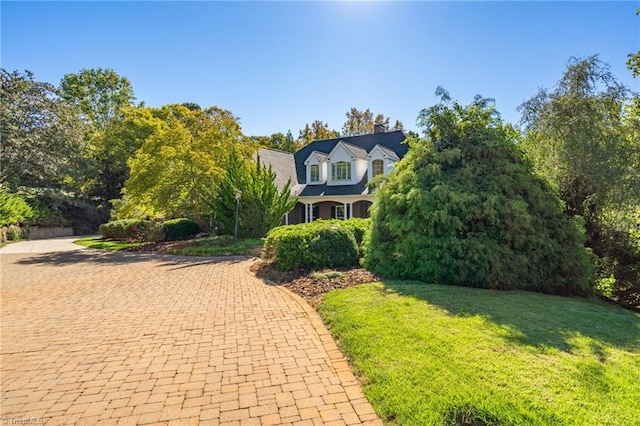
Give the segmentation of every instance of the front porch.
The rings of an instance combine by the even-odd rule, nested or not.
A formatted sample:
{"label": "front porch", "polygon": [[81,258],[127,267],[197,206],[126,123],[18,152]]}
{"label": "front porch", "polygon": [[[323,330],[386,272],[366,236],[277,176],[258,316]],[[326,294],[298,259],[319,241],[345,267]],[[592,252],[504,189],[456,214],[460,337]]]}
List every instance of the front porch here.
{"label": "front porch", "polygon": [[317,197],[300,197],[296,206],[284,217],[283,224],[290,224],[308,223],[320,219],[341,219],[345,220],[354,217],[361,218],[365,218],[369,217],[369,209],[373,201],[373,197],[366,199],[351,197],[332,198],[328,200]]}

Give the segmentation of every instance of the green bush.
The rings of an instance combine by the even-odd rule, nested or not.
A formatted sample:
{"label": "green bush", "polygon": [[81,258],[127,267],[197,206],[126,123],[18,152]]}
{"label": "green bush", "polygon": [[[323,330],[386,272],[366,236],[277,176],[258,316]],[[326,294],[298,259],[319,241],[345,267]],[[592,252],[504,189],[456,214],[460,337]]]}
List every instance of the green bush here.
{"label": "green bush", "polygon": [[481,98],[468,107],[443,103],[422,112],[423,124],[427,129],[428,140],[413,138],[410,151],[398,164],[378,193],[377,199],[373,206],[371,231],[365,235],[363,266],[384,276],[444,284],[497,289],[518,289],[565,295],[582,295],[591,293],[592,264],[584,245],[584,234],[579,223],[564,213],[562,203],[542,180],[534,175],[514,141],[517,133],[509,126],[503,125],[488,102]]}
{"label": "green bush", "polygon": [[23,222],[33,216],[33,210],[27,202],[21,195],[9,192],[8,190],[0,186],[0,226],[11,225],[15,225]]}
{"label": "green bush", "polygon": [[285,270],[300,268],[320,269],[352,266],[357,264],[358,258],[358,249],[354,233],[346,222],[337,220],[325,221],[320,220],[312,223],[295,225],[288,225],[275,228],[268,233],[265,245],[265,258],[274,260],[278,269]]}
{"label": "green bush", "polygon": [[194,236],[200,232],[200,226],[195,222],[189,219],[181,218],[177,219],[168,220],[163,223],[164,231],[164,241],[182,240]]}
{"label": "green bush", "polygon": [[19,240],[23,238],[23,233],[22,229],[18,226],[14,225],[9,225],[7,231],[7,239],[15,241]]}
{"label": "green bush", "polygon": [[150,242],[161,241],[164,236],[164,228],[161,222],[148,219],[121,219],[100,225],[99,231],[103,238],[107,239]]}

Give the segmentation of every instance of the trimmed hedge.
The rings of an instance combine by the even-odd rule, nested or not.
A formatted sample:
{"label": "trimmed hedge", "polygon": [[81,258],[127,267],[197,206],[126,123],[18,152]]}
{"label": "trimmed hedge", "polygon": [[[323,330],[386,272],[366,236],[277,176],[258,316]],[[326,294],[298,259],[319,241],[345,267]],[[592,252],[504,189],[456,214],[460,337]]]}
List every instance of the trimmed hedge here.
{"label": "trimmed hedge", "polygon": [[288,225],[275,228],[268,233],[265,244],[265,258],[275,261],[277,269],[288,270],[299,268],[319,269],[354,266],[358,264],[359,252],[356,235],[361,239],[368,225],[368,221],[363,219],[351,219],[346,221],[340,220],[321,220],[306,224]]}
{"label": "trimmed hedge", "polygon": [[178,219],[174,219],[163,222],[164,232],[164,241],[171,241],[187,239],[194,236],[200,232],[200,226],[195,222],[189,219],[183,218]]}
{"label": "trimmed hedge", "polygon": [[107,239],[150,242],[182,240],[195,235],[200,231],[199,225],[195,222],[189,219],[178,219],[168,220],[164,222],[148,219],[123,219],[110,222],[100,225],[99,231],[103,238]]}

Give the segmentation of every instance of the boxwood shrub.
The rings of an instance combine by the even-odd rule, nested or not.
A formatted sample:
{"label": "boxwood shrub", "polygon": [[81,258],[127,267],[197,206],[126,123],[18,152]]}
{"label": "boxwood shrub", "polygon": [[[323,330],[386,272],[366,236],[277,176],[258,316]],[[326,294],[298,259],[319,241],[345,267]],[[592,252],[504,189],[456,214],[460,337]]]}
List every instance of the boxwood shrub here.
{"label": "boxwood shrub", "polygon": [[192,220],[184,218],[174,219],[163,222],[164,232],[164,241],[169,241],[182,240],[194,236],[200,232],[200,226]]}
{"label": "boxwood shrub", "polygon": [[164,236],[164,229],[161,223],[157,221],[148,219],[122,219],[100,225],[99,231],[103,238],[117,240],[143,241],[147,242],[154,241],[161,241]]}
{"label": "boxwood shrub", "polygon": [[189,219],[182,218],[163,221],[165,222],[149,219],[125,219],[117,220],[100,225],[99,231],[103,238],[108,239],[151,242],[180,240],[188,238],[197,234],[200,230],[199,224]]}
{"label": "boxwood shrub", "polygon": [[358,264],[359,250],[355,235],[356,233],[361,239],[368,221],[351,219],[347,221],[337,220],[321,220],[306,224],[288,225],[275,228],[268,233],[265,243],[264,258],[275,261],[277,268],[281,270],[289,270],[298,268],[311,269],[319,269],[354,266]]}

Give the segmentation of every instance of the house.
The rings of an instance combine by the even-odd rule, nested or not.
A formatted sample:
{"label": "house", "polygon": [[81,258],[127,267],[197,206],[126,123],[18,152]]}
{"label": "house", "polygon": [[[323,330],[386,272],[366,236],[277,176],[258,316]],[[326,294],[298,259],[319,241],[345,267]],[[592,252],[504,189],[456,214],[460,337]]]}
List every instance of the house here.
{"label": "house", "polygon": [[292,196],[298,196],[298,203],[284,218],[284,224],[293,224],[310,222],[317,219],[347,219],[353,217],[368,217],[368,210],[375,197],[367,184],[377,175],[388,174],[392,166],[405,155],[409,147],[402,142],[407,138],[402,131],[385,131],[384,126],[376,125],[374,133],[370,134],[314,141],[296,152],[291,153],[270,149],[261,149],[258,154],[262,163],[272,167],[276,175],[276,184],[281,190],[290,178]]}

